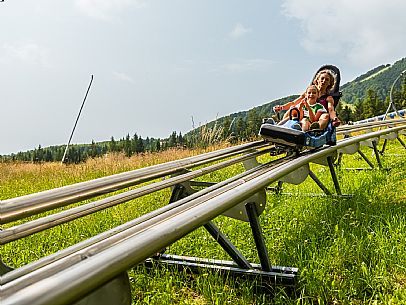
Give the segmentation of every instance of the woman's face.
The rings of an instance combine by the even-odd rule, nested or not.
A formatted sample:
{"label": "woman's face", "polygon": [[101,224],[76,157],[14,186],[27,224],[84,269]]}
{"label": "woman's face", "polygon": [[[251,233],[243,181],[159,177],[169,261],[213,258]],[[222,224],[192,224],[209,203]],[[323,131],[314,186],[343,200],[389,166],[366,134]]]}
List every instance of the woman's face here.
{"label": "woman's face", "polygon": [[319,89],[323,89],[327,88],[330,84],[331,80],[330,81],[330,77],[328,73],[324,73],[320,75],[317,81],[317,82]]}

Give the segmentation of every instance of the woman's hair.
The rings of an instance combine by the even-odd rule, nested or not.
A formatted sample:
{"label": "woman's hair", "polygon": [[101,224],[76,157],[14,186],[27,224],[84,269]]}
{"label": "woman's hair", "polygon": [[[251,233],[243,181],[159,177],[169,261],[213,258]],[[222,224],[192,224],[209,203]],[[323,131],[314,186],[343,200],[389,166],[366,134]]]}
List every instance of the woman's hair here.
{"label": "woman's hair", "polygon": [[317,84],[318,79],[320,78],[322,74],[328,74],[330,79],[330,83],[329,84],[326,88],[326,93],[331,93],[334,87],[336,79],[335,76],[335,72],[334,74],[331,70],[325,69],[320,71],[319,71],[316,75],[314,79],[313,84]]}

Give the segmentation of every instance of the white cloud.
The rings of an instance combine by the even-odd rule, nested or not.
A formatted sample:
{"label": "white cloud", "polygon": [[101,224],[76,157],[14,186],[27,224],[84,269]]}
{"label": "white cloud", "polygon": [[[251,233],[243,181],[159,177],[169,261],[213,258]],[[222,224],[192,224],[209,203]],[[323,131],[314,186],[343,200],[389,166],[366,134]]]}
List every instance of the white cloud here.
{"label": "white cloud", "polygon": [[232,72],[238,72],[257,71],[261,71],[265,70],[271,65],[275,62],[274,61],[267,59],[239,59],[235,61],[234,62],[225,64],[220,66],[221,71]]}
{"label": "white cloud", "polygon": [[122,72],[115,72],[117,71],[113,72],[114,77],[117,79],[134,84],[135,84],[135,80],[133,78],[126,74]]}
{"label": "white cloud", "polygon": [[389,0],[385,1],[377,0],[362,1],[344,0],[283,0],[282,11],[287,17],[298,20],[302,28],[303,34],[301,44],[307,51],[313,54],[330,55],[342,54],[350,62],[364,67],[383,63],[382,60],[389,60],[398,59],[405,56],[406,34],[405,36],[406,20],[403,15],[406,10],[406,2],[402,0]]}
{"label": "white cloud", "polygon": [[4,63],[17,62],[34,65],[38,65],[46,67],[50,67],[49,58],[49,53],[48,49],[33,42],[19,42],[14,44],[8,43],[3,43],[0,47],[0,63]]}
{"label": "white cloud", "polygon": [[251,29],[246,27],[240,23],[237,23],[234,27],[232,31],[229,34],[231,38],[237,39],[245,35],[250,32],[251,32]]}
{"label": "white cloud", "polygon": [[75,5],[80,12],[90,17],[103,20],[108,21],[112,20],[116,14],[121,12],[130,7],[140,8],[146,6],[146,0],[75,0]]}

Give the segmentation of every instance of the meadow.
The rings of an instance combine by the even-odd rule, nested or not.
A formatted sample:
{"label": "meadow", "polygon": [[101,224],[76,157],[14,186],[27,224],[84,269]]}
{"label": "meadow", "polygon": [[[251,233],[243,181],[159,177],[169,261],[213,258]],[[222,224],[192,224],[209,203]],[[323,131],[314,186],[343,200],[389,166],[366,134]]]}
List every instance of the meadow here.
{"label": "meadow", "polygon": [[[133,304],[406,304],[406,151],[398,142],[390,142],[382,159],[385,170],[371,169],[361,171],[345,170],[349,168],[369,167],[358,155],[345,155],[337,172],[342,192],[351,196],[346,197],[309,195],[322,192],[312,179],[307,178],[305,182],[297,186],[284,184],[282,195],[268,190],[266,209],[260,218],[272,265],[299,267],[298,282],[294,292],[277,286],[270,294],[258,290],[256,282],[241,279],[237,280],[224,274],[202,270],[197,274],[166,268],[146,269],[142,266],[136,266],[128,271],[132,288]],[[202,153],[203,150],[182,150],[178,149],[155,154],[146,154],[127,158],[121,155],[112,155],[75,165],[63,165],[56,163],[31,164],[27,163],[0,163],[0,196],[1,200],[113,174]],[[2,246],[1,255],[4,262],[16,268],[135,218],[168,203],[170,190],[166,189],[10,243]],[[200,228],[168,247],[167,253],[229,260],[228,256],[204,229]],[[259,263],[249,224],[222,216],[213,220],[250,261]],[[221,181],[244,170],[243,166],[239,164],[198,178],[203,181]],[[312,170],[332,192],[334,188],[328,168],[312,164]],[[376,164],[372,150],[363,147],[364,153]],[[273,157],[263,156],[258,161],[265,162]],[[16,222],[3,227],[13,226]]]}

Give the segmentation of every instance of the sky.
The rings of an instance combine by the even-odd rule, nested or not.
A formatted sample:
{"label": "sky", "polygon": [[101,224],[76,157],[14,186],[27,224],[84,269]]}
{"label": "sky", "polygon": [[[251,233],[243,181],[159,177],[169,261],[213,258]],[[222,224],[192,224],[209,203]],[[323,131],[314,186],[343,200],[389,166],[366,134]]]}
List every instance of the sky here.
{"label": "sky", "polygon": [[0,5],[0,154],[9,154],[52,145],[62,145],[67,143],[92,75],[94,78],[71,143],[88,143],[121,138],[135,133],[142,137],[167,138],[173,131],[185,133],[198,126],[229,114],[249,109],[282,97],[303,92],[316,70],[324,64],[333,64],[340,68],[343,84],[381,64],[391,64],[406,56],[406,0],[273,0],[204,0],[4,0]]}

